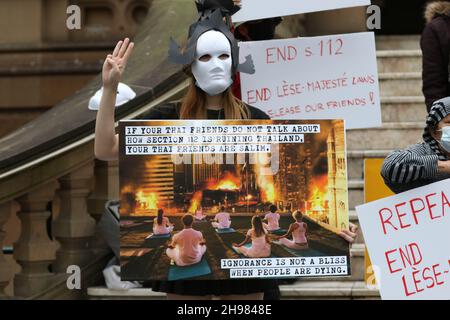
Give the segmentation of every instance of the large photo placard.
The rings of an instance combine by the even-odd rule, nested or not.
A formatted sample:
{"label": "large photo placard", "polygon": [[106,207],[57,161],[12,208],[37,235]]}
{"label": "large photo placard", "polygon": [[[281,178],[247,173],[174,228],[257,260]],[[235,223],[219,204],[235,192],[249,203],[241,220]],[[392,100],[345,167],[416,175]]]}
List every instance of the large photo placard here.
{"label": "large photo placard", "polygon": [[349,226],[345,135],[344,120],[241,120],[128,120],[119,122],[120,154],[119,160],[121,233],[121,276],[123,280],[158,280],[315,277],[350,276],[349,244],[338,234]]}
{"label": "large photo placard", "polygon": [[352,34],[249,42],[240,42],[240,58],[242,62],[247,55],[251,54],[255,64],[256,74],[241,74],[241,82],[242,100],[263,110],[273,119],[345,119],[347,129],[376,127],[381,126],[381,114],[378,75],[374,34],[370,32]]}
{"label": "large photo placard", "polygon": [[443,181],[359,206],[356,209],[377,281],[382,299],[404,300],[411,299],[450,299],[450,179]]}
{"label": "large photo placard", "polygon": [[238,22],[261,19],[281,16],[285,16],[303,13],[329,10],[360,6],[370,5],[371,1],[369,0],[288,0],[279,0],[275,1],[267,0],[242,0],[242,9],[233,16],[233,21]]}

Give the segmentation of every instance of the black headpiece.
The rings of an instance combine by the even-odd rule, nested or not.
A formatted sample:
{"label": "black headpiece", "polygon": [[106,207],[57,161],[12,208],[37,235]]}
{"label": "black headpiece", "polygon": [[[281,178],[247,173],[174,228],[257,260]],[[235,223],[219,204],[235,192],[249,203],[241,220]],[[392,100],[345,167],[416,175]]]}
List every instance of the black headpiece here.
{"label": "black headpiece", "polygon": [[229,16],[233,15],[240,10],[240,7],[235,5],[232,0],[196,0],[196,4],[199,15],[199,20],[203,19],[202,18],[210,16],[215,10],[219,9],[221,12],[223,17]]}
{"label": "black headpiece", "polygon": [[205,32],[213,30],[221,32],[229,40],[231,48],[233,73],[238,72],[251,74],[255,73],[254,63],[250,55],[246,56],[244,63],[239,64],[239,48],[236,40],[229,28],[224,22],[221,10],[215,10],[209,15],[204,17],[204,19],[198,21],[191,25],[188,42],[186,48],[182,51],[180,46],[171,38],[168,56],[169,54],[169,60],[176,64],[189,65],[195,60],[195,56],[198,38]]}

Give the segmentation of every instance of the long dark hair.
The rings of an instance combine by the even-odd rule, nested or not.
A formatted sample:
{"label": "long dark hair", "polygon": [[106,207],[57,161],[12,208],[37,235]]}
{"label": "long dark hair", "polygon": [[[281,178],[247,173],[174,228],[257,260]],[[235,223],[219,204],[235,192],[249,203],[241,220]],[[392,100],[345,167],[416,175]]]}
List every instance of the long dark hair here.
{"label": "long dark hair", "polygon": [[158,209],[157,218],[157,224],[160,225],[162,224],[163,219],[163,215],[164,213],[162,209]]}
{"label": "long dark hair", "polygon": [[263,226],[261,217],[257,216],[253,216],[252,221],[252,225],[254,233],[256,237],[259,237],[265,234],[265,232]]}

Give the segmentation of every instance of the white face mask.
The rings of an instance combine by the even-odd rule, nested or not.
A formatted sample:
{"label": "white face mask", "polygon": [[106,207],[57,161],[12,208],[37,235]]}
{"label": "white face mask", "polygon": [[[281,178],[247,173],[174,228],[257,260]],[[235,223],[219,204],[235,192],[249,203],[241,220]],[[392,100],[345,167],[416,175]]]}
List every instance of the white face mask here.
{"label": "white face mask", "polygon": [[197,42],[196,54],[196,58],[192,65],[192,72],[196,80],[196,85],[209,95],[212,96],[220,94],[230,87],[233,82],[231,75],[232,64],[231,47],[229,42],[225,35],[220,32],[211,30],[206,32],[200,36]]}
{"label": "white face mask", "polygon": [[442,136],[440,140],[440,143],[442,147],[446,152],[450,153],[450,126],[447,126],[442,128]]}

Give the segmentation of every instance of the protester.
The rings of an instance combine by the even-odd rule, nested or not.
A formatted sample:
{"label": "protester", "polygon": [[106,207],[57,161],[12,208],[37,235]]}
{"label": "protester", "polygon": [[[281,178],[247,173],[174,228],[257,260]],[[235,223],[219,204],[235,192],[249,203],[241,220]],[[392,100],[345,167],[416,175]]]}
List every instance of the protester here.
{"label": "protester", "polygon": [[434,103],[428,115],[423,135],[423,142],[412,145],[402,150],[397,150],[389,154],[383,164],[381,172],[387,186],[396,193],[398,193],[426,185],[431,183],[450,178],[450,96]]}
{"label": "protester", "polygon": [[[277,241],[274,241],[274,243],[279,244],[291,249],[297,250],[304,249],[308,248],[308,241],[306,236],[307,228],[307,224],[303,220],[303,214],[299,209],[293,212],[292,216],[295,222],[290,225],[288,230],[286,234],[277,237]],[[292,235],[292,240],[289,240],[288,237]]]}
{"label": "protester", "polygon": [[217,229],[225,229],[230,228],[231,224],[230,214],[225,211],[225,207],[221,205],[220,212],[216,214],[212,223],[212,226]]}
{"label": "protester", "polygon": [[444,1],[433,1],[426,6],[425,16],[427,23],[422,35],[421,42],[421,46],[423,58],[423,72],[422,76],[423,82],[423,93],[425,97],[428,111],[429,111],[433,103],[437,100],[450,96],[450,75],[449,71],[450,49],[450,1],[446,0]]}
{"label": "protester", "polygon": [[[233,242],[233,249],[247,257],[252,258],[265,258],[270,256],[271,250],[270,241],[263,227],[262,220],[259,216],[253,216],[252,221],[252,228],[247,231],[245,239],[239,244]],[[250,247],[246,247],[245,244],[252,242]]]}
{"label": "protester", "polygon": [[[241,64],[233,57],[237,57],[237,44],[228,27],[223,22],[222,18],[218,19],[214,16],[212,20],[197,22],[190,28],[193,32],[197,29],[196,25],[201,26],[204,30],[203,34],[193,33],[194,38],[187,39],[193,51],[175,51],[180,47],[176,45],[171,46],[169,57],[173,62],[177,62],[183,65],[191,80],[190,85],[183,99],[181,104],[167,104],[153,107],[145,114],[140,117],[144,119],[271,119],[264,112],[256,108],[245,104],[231,94],[232,79],[236,72],[251,72],[251,64]],[[96,121],[95,140],[95,156],[102,160],[118,160],[118,137],[115,133],[114,106],[117,85],[124,71],[128,59],[131,54],[133,45],[128,39],[119,42],[111,55],[108,55],[103,68],[103,84],[104,89]],[[213,296],[217,296],[223,299],[248,299],[257,300],[262,299],[265,291],[278,290],[277,281],[268,279],[247,279],[243,280],[214,280],[154,281],[145,284],[155,291],[166,292],[169,299],[209,299]],[[209,71],[220,70],[222,77],[212,79]],[[222,23],[220,26],[218,20]]]}
{"label": "protester", "polygon": [[[229,27],[225,25],[208,26],[208,19],[194,23],[190,30],[188,44],[182,51],[176,43],[172,42],[169,52],[169,60],[184,65],[184,70],[191,79],[190,86],[180,104],[171,103],[153,107],[146,113],[140,116],[140,119],[271,119],[262,111],[246,104],[232,95],[231,86],[238,72],[252,72],[253,64],[249,59],[241,64],[238,60],[238,47],[234,36],[230,34]],[[169,299],[210,299],[214,295],[221,299],[252,300],[262,299],[265,293],[267,299],[279,298],[278,281],[270,279],[246,279],[242,280],[218,280],[150,281],[145,284],[155,291],[166,292]],[[115,133],[114,107],[117,91],[117,87],[133,48],[133,44],[127,39],[119,41],[112,54],[108,55],[103,67],[102,79],[104,88],[97,117],[95,131],[95,154],[97,158],[105,161],[118,159],[118,137]],[[222,75],[219,80],[217,73],[213,79],[208,71],[220,70]],[[195,32],[197,25],[201,25],[203,33]],[[214,18],[214,23],[219,19]],[[223,23],[222,16],[219,20]]]}
{"label": "protester", "polygon": [[[279,16],[275,18],[265,19],[250,21],[243,23],[237,24],[234,30],[234,34],[236,38],[241,41],[251,41],[270,40],[274,38],[275,34],[275,30],[277,26],[282,20]],[[237,73],[233,85],[233,93],[237,98],[241,99],[241,88],[240,75],[241,74]]]}
{"label": "protester", "polygon": [[177,266],[186,266],[195,264],[200,262],[206,250],[206,243],[201,232],[193,229],[192,226],[194,219],[193,215],[187,214],[182,217],[182,221],[184,228],[183,230],[173,236],[173,238],[166,251],[167,256],[173,260]]}
{"label": "protester", "polygon": [[161,235],[170,234],[173,230],[174,226],[170,222],[168,218],[164,216],[164,212],[163,209],[158,209],[157,217],[154,218],[153,223],[153,234],[157,235]]}

